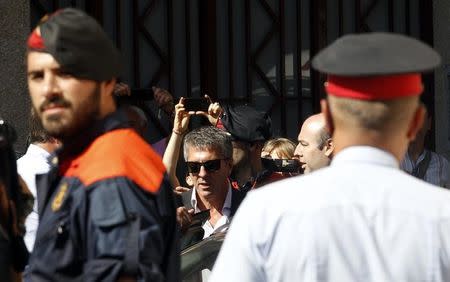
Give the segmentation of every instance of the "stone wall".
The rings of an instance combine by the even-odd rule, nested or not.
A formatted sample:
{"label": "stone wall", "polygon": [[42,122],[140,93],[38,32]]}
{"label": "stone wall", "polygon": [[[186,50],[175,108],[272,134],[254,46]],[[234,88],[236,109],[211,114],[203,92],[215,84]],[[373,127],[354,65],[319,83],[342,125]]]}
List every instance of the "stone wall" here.
{"label": "stone wall", "polygon": [[30,104],[27,92],[24,55],[26,50],[25,45],[26,37],[30,30],[30,9],[28,0],[15,0],[13,1],[0,1],[0,34],[1,34],[0,47],[0,116],[13,124],[18,134],[18,140],[16,143],[16,151],[23,154],[26,149],[26,140],[28,125],[28,120]]}

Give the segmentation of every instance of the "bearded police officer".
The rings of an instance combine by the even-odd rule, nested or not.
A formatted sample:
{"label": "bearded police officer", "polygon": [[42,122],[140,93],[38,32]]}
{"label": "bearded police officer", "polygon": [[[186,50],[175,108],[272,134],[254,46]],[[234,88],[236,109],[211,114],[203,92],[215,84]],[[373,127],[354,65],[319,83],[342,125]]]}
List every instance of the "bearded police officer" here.
{"label": "bearded police officer", "polygon": [[178,281],[179,271],[175,209],[171,190],[165,179],[165,169],[160,159],[145,141],[131,128],[124,112],[117,110],[112,94],[120,68],[119,53],[96,21],[81,11],[71,8],[58,11],[40,23],[30,36],[28,42],[27,65],[28,85],[33,106],[47,132],[62,141],[63,146],[52,160],[52,170],[37,182],[39,224],[35,244],[26,277],[31,281],[115,281],[119,280],[136,281]]}
{"label": "bearded police officer", "polygon": [[314,68],[328,75],[326,85],[327,99],[321,102],[322,111],[334,142],[334,157],[330,166],[303,176],[290,178],[249,194],[237,213],[218,258],[210,281],[450,281],[450,193],[426,183],[400,170],[399,162],[423,123],[424,109],[418,100],[423,88],[420,72],[430,71],[440,63],[440,56],[429,47],[416,39],[388,33],[369,33],[344,36],[319,53],[311,62]]}

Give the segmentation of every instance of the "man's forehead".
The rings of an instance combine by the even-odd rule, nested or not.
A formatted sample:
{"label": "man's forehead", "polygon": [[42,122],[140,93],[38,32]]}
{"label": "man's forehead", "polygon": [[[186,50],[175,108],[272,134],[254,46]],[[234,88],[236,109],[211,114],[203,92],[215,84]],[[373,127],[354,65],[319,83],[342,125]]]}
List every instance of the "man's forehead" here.
{"label": "man's forehead", "polygon": [[27,55],[27,66],[30,70],[30,67],[42,67],[44,66],[58,68],[60,67],[60,65],[51,54],[43,52],[33,51],[29,51]]}
{"label": "man's forehead", "polygon": [[203,147],[189,146],[188,149],[188,154],[205,155],[218,155],[219,153],[217,149],[210,147]]}
{"label": "man's forehead", "polygon": [[309,143],[317,141],[316,140],[320,133],[320,131],[323,127],[324,126],[320,123],[316,122],[312,122],[308,123],[305,123],[302,127],[298,136],[298,141],[305,141]]}

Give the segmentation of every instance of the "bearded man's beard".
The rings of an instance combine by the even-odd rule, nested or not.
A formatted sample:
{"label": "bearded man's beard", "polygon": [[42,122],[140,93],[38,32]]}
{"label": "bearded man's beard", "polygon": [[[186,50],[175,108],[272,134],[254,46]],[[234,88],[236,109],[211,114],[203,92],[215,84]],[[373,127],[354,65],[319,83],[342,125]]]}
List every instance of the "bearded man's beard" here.
{"label": "bearded man's beard", "polygon": [[[63,141],[69,139],[78,135],[92,125],[94,121],[98,119],[100,108],[100,84],[97,83],[94,90],[86,96],[87,98],[80,103],[75,109],[72,103],[61,96],[56,96],[48,100],[44,101],[37,111],[38,112],[43,126],[50,136],[59,139]],[[65,108],[67,112],[63,115],[57,114],[43,116],[43,110],[49,104],[60,106]]]}

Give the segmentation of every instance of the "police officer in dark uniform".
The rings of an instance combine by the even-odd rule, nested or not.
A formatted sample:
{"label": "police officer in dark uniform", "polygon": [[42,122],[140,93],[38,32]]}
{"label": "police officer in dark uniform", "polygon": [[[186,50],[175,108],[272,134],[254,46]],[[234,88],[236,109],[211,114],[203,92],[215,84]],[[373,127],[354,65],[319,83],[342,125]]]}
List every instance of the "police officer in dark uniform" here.
{"label": "police officer in dark uniform", "polygon": [[27,65],[28,85],[33,106],[43,125],[50,135],[62,140],[63,146],[52,159],[53,169],[46,175],[37,180],[38,209],[40,220],[35,245],[26,276],[31,281],[115,281],[119,280],[144,281],[179,281],[179,263],[178,240],[173,193],[167,182],[162,161],[146,142],[128,125],[126,114],[116,107],[112,94],[121,66],[118,52],[100,26],[94,19],[79,10],[68,8],[56,12],[40,23],[30,36],[28,42]]}

